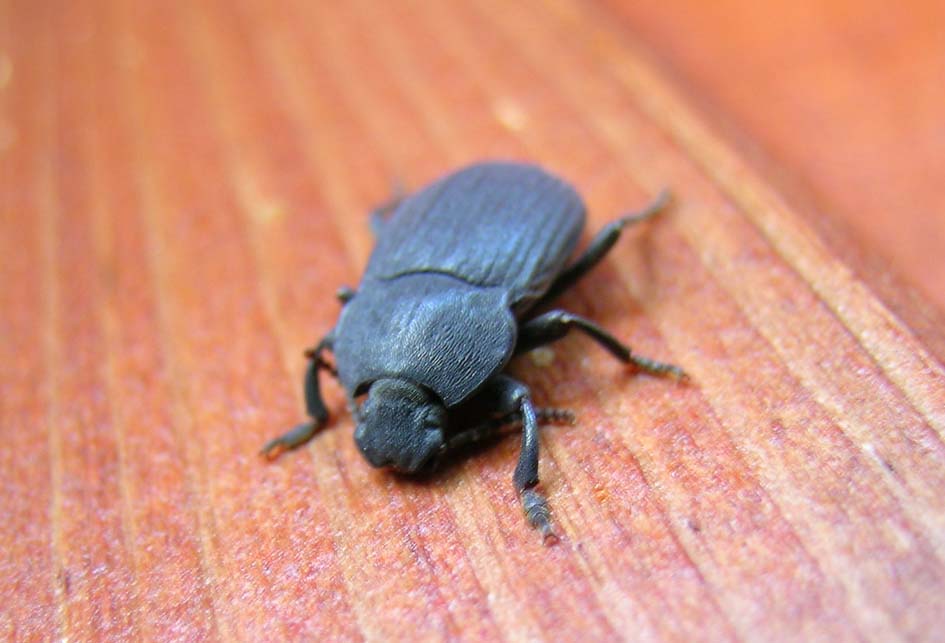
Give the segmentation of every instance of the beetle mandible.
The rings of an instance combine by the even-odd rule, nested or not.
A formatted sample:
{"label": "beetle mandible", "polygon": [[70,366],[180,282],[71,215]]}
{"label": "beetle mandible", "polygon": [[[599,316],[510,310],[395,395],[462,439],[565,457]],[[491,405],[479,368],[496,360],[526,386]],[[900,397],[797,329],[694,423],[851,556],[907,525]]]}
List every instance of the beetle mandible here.
{"label": "beetle mandible", "polygon": [[[311,420],[268,442],[261,451],[269,458],[307,442],[329,419],[319,388],[319,371],[330,371],[343,385],[356,425],[354,440],[369,464],[406,473],[425,472],[458,447],[490,438],[507,422],[522,423],[522,446],[513,479],[528,521],[546,538],[553,535],[547,502],[537,489],[539,455],[538,422],[542,412],[534,407],[528,387],[504,372],[511,358],[564,337],[572,328],[584,332],[618,359],[648,373],[684,378],[681,368],[637,355],[596,323],[560,309],[537,313],[597,264],[615,244],[626,225],[646,219],[663,208],[667,199],[665,192],[642,211],[617,219],[603,228],[583,253],[569,264],[585,223],[585,205],[572,186],[534,165],[509,162],[481,162],[449,174],[421,190],[375,211],[370,219],[377,241],[358,289],[341,288],[338,295],[343,307],[335,327],[307,355],[310,360],[304,379],[305,403]],[[334,366],[323,358],[326,351],[334,353]]]}

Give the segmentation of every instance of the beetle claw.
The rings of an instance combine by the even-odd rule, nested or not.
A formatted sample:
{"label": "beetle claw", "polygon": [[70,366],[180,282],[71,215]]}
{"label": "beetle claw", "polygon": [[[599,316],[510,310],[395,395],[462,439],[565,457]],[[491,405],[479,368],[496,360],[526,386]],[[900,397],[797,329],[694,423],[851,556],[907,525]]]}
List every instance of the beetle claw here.
{"label": "beetle claw", "polygon": [[280,436],[267,442],[258,453],[269,461],[271,461],[276,459],[283,453],[293,448],[285,442],[284,436]]}
{"label": "beetle claw", "polygon": [[260,455],[270,461],[276,459],[285,449],[280,440],[280,438],[276,438],[266,443],[259,452]]}

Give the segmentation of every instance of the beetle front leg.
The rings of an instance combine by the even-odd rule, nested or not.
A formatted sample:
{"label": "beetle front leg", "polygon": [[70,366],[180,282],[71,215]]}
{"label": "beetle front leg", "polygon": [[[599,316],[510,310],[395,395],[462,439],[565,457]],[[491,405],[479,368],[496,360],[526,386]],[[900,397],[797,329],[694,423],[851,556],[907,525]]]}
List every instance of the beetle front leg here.
{"label": "beetle front leg", "polygon": [[304,394],[307,413],[311,416],[311,421],[300,424],[284,434],[271,440],[264,445],[260,453],[269,459],[273,459],[283,452],[294,449],[309,441],[321,427],[327,423],[329,415],[321,396],[319,382],[319,371],[326,370],[336,375],[334,368],[322,358],[323,351],[332,349],[333,337],[330,333],[313,349],[305,352],[310,361],[304,377]]}
{"label": "beetle front leg", "polygon": [[527,521],[539,531],[545,540],[554,536],[550,521],[550,513],[546,500],[542,494],[535,489],[539,481],[538,471],[539,459],[539,436],[536,410],[531,400],[528,388],[520,382],[504,375],[499,375],[491,381],[489,394],[494,395],[494,402],[500,414],[516,412],[520,414],[523,426],[521,451],[513,478],[516,489],[520,495]]}

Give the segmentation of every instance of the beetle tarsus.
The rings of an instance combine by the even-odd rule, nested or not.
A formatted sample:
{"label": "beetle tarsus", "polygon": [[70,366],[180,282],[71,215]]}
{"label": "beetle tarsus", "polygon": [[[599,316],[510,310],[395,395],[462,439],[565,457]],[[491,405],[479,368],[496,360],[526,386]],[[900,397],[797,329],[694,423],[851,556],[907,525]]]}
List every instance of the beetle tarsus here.
{"label": "beetle tarsus", "polygon": [[550,517],[550,511],[546,500],[542,494],[537,491],[534,487],[530,487],[523,490],[521,494],[522,504],[526,519],[531,526],[538,530],[546,544],[551,544],[557,540],[557,536],[552,527]]}
{"label": "beetle tarsus", "polygon": [[672,200],[672,194],[668,188],[664,188],[658,194],[650,203],[641,210],[626,215],[617,220],[615,223],[619,223],[621,227],[638,223],[644,221],[665,210]]}
{"label": "beetle tarsus", "polygon": [[277,458],[281,453],[291,450],[309,441],[315,434],[319,427],[315,422],[307,422],[298,425],[286,433],[267,442],[260,451],[260,455],[270,460]]}
{"label": "beetle tarsus", "polygon": [[536,417],[540,422],[550,424],[565,424],[574,425],[576,422],[576,416],[574,412],[569,409],[555,408],[538,408],[536,411]]}
{"label": "beetle tarsus", "polygon": [[685,383],[690,381],[690,376],[681,368],[673,364],[662,362],[638,355],[631,354],[629,360],[637,369],[652,375],[663,377],[669,377],[681,383]]}

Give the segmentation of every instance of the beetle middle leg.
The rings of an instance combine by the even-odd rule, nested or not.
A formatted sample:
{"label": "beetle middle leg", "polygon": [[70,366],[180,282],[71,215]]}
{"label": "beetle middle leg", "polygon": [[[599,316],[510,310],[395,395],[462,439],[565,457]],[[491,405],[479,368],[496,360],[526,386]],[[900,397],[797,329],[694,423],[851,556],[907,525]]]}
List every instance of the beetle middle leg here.
{"label": "beetle middle leg", "polygon": [[327,422],[329,415],[321,396],[319,382],[319,372],[325,370],[336,376],[335,369],[323,359],[322,354],[327,350],[331,350],[334,337],[330,333],[314,348],[305,353],[310,361],[304,377],[304,394],[307,413],[311,417],[311,421],[300,424],[284,434],[269,441],[261,449],[260,453],[270,459],[277,457],[282,452],[296,448],[309,441],[322,426]]}
{"label": "beetle middle leg", "polygon": [[669,376],[681,381],[687,378],[686,373],[677,366],[634,354],[631,349],[597,324],[587,319],[562,310],[552,310],[521,324],[515,352],[519,354],[563,338],[572,329],[580,330],[596,341],[619,360],[632,364],[641,371],[660,376]]}
{"label": "beetle middle leg", "polygon": [[[522,414],[518,410],[508,413],[504,413],[458,432],[449,439],[444,448],[444,455],[449,454],[467,447],[484,442],[519,429],[523,424]],[[568,409],[546,407],[548,408],[535,408],[536,418],[541,424],[575,424],[575,414]],[[510,431],[508,427],[516,427]]]}
{"label": "beetle middle leg", "polygon": [[645,220],[665,209],[670,200],[670,193],[664,189],[652,202],[641,210],[627,215],[609,223],[597,234],[583,254],[557,276],[547,291],[535,305],[539,306],[554,299],[574,284],[585,274],[598,264],[616,243],[625,227]]}

